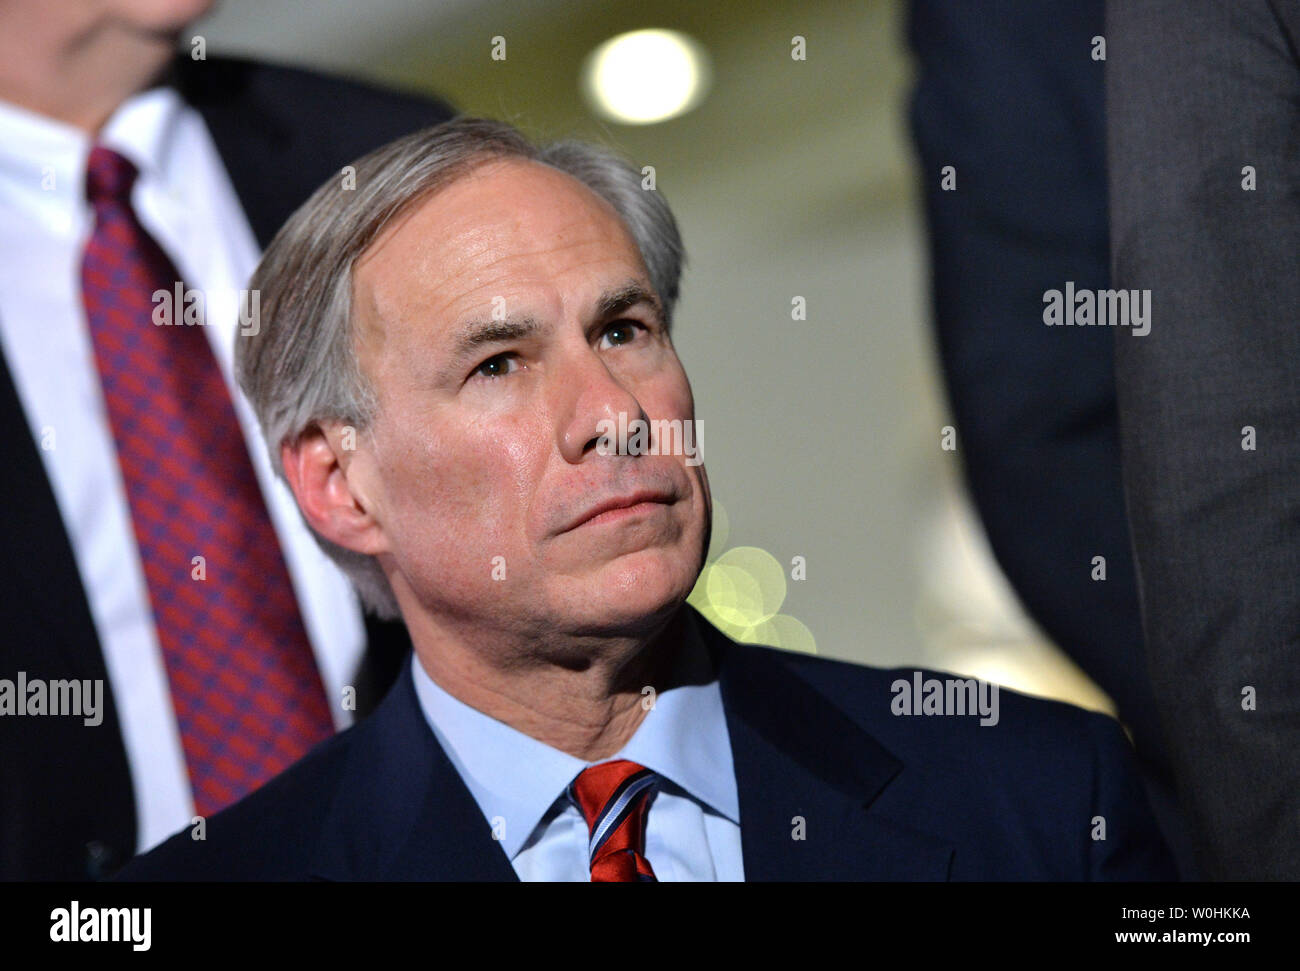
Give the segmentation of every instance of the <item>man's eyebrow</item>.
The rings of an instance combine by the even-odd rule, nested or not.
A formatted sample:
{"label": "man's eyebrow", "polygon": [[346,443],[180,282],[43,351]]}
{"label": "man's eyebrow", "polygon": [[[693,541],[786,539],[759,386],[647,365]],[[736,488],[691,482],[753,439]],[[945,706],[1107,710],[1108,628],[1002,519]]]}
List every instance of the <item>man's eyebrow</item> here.
{"label": "man's eyebrow", "polygon": [[663,310],[660,300],[654,292],[634,282],[629,283],[614,290],[608,290],[599,297],[597,303],[597,314],[602,320],[638,305],[644,304],[649,306],[661,323],[663,319]]}
{"label": "man's eyebrow", "polygon": [[539,321],[531,317],[520,317],[495,320],[474,321],[462,327],[454,338],[452,355],[454,360],[458,361],[472,354],[483,345],[504,343],[525,338],[538,332],[542,327]]}
{"label": "man's eyebrow", "polygon": [[[530,315],[515,318],[476,320],[462,325],[453,337],[448,370],[457,367],[484,346],[511,342],[535,335],[543,329],[543,323]],[[623,286],[603,292],[596,301],[596,317],[603,320],[636,306],[647,305],[660,321],[664,321],[662,305],[654,292],[635,282],[630,282]]]}

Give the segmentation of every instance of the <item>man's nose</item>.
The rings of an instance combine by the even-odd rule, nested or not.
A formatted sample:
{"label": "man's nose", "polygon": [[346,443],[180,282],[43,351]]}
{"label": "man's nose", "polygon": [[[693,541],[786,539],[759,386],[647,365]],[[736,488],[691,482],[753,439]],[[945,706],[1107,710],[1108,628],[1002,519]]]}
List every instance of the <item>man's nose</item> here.
{"label": "man's nose", "polygon": [[610,422],[616,430],[619,426],[621,413],[624,428],[636,419],[647,420],[637,397],[609,367],[605,359],[597,350],[587,345],[576,351],[566,361],[558,379],[556,393],[562,397],[555,412],[562,416],[559,431],[559,447],[565,460],[572,463],[581,462],[586,455],[595,451],[602,436],[609,434]]}

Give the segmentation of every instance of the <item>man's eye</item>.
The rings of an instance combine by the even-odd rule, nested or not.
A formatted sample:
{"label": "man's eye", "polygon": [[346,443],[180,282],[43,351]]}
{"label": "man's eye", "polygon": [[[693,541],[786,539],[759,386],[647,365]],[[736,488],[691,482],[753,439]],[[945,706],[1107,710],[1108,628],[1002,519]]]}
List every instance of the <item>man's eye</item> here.
{"label": "man's eye", "polygon": [[509,366],[516,363],[513,353],[502,353],[486,360],[476,367],[471,377],[481,376],[488,378],[498,378],[513,372],[518,368]]}
{"label": "man's eye", "polygon": [[639,323],[631,321],[618,321],[608,326],[603,333],[603,338],[608,338],[613,346],[623,345],[635,340],[638,330],[646,330],[645,326]]}

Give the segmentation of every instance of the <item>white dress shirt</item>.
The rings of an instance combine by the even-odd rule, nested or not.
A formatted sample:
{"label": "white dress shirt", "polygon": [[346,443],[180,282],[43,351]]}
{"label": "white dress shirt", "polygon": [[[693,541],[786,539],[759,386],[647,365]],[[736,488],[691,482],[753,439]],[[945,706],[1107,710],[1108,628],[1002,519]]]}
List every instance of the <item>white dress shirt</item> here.
{"label": "white dress shirt", "polygon": [[[0,101],[0,343],[63,517],[104,656],[133,778],[140,852],[190,823],[193,802],[164,666],[86,320],[80,281],[81,254],[93,229],[93,213],[84,196],[85,171],[92,141],[86,132]],[[110,118],[96,140],[129,158],[140,170],[131,201],[141,222],[174,263],[188,287],[202,289],[215,305],[244,288],[261,252],[202,118],[171,89],[159,88],[128,99]],[[339,700],[364,651],[365,632],[357,597],[345,577],[320,551],[301,519],[289,490],[273,476],[253,413],[233,382],[232,365],[237,316],[210,312],[205,330],[228,384],[272,522],[279,537],[337,727],[350,721]]]}
{"label": "white dress shirt", "polygon": [[[547,745],[459,701],[433,681],[413,653],[411,662],[417,695],[426,720],[500,840],[503,849],[522,881],[589,881],[588,828],[582,814],[564,795],[569,784],[590,763]],[[705,685],[687,684],[660,692],[634,735],[618,753],[599,762],[628,759],[656,772],[662,778],[649,803],[644,854],[659,882],[744,880],[737,785],[720,689],[716,678]],[[688,617],[685,664],[707,655],[692,616]]]}

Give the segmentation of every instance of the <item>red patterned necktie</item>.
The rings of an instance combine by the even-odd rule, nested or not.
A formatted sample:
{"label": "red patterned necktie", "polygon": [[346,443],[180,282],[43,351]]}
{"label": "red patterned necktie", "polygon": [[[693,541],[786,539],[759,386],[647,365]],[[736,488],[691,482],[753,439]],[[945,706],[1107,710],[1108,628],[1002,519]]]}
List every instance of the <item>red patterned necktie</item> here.
{"label": "red patterned necktie", "polygon": [[656,882],[656,877],[643,852],[648,804],[647,798],[658,781],[656,774],[632,761],[618,760],[590,767],[581,772],[569,786],[569,797],[584,815],[589,829],[589,859],[592,882]]}
{"label": "red patterned necktie", "polygon": [[281,551],[261,494],[228,390],[202,327],[182,324],[182,307],[172,307],[175,327],[153,323],[156,291],[174,292],[180,276],[138,220],[129,201],[138,170],[127,158],[97,145],[90,154],[86,187],[96,222],[82,261],[83,294],[95,357],[170,686],[197,812],[208,816],[261,785],[334,732],[329,709]]}

